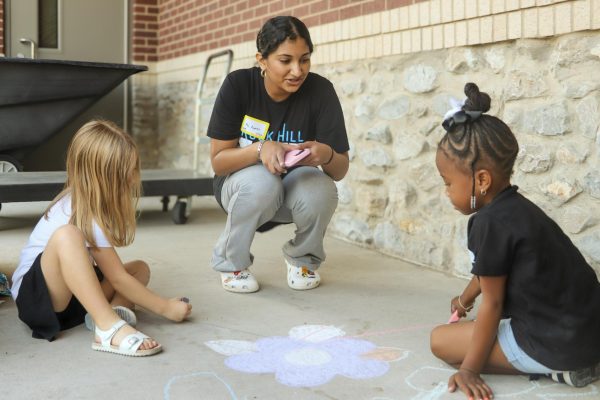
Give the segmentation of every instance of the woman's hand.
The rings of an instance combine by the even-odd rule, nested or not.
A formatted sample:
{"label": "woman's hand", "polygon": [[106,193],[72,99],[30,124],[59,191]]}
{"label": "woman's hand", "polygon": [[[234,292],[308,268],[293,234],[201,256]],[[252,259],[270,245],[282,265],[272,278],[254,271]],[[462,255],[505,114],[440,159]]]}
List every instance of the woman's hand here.
{"label": "woman's hand", "polygon": [[289,144],[272,141],[266,141],[261,144],[260,159],[263,165],[274,175],[280,175],[286,172],[286,168],[284,164],[285,152],[298,148]]}
{"label": "woman's hand", "polygon": [[465,394],[469,400],[489,400],[493,398],[493,393],[489,386],[484,381],[479,374],[467,369],[461,369],[450,377],[448,384],[448,388],[449,392],[454,392],[457,388]]}
{"label": "woman's hand", "polygon": [[165,310],[163,316],[168,319],[175,322],[180,322],[187,318],[191,313],[192,305],[186,302],[179,297],[175,298],[167,299],[167,305]]}
{"label": "woman's hand", "polygon": [[328,163],[331,159],[334,150],[329,145],[315,141],[307,141],[293,148],[300,149],[310,149],[310,154],[299,162],[298,165],[312,166],[316,167]]}

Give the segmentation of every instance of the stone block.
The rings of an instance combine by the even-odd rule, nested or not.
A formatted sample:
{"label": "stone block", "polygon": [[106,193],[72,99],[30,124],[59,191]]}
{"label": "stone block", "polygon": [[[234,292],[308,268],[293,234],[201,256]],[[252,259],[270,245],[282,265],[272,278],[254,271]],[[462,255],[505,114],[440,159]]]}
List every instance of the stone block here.
{"label": "stone block", "polygon": [[505,66],[506,62],[506,58],[504,49],[500,47],[494,47],[487,49],[484,53],[484,57],[486,62],[493,71],[496,74],[502,71]]}
{"label": "stone block", "polygon": [[491,14],[491,0],[478,0],[478,15],[481,16],[485,16]]}
{"label": "stone block", "polygon": [[583,99],[577,104],[576,109],[577,118],[579,123],[579,127],[578,132],[582,134],[585,138],[595,139],[598,132],[598,128],[600,124],[600,95],[596,95],[592,96],[589,96]]}
{"label": "stone block", "polygon": [[569,201],[576,196],[583,190],[576,180],[570,177],[564,177],[542,182],[539,189],[549,198],[554,205],[559,206]]}
{"label": "stone block", "polygon": [[555,34],[554,19],[554,9],[551,7],[543,7],[538,9],[538,36],[552,36]]}
{"label": "stone block", "polygon": [[572,20],[572,2],[566,2],[554,6],[555,10],[555,34],[559,35],[562,34],[569,33],[573,31]]}
{"label": "stone block", "polygon": [[404,54],[412,52],[412,36],[410,31],[403,31],[401,32],[402,38],[402,53]]}
{"label": "stone block", "polygon": [[426,141],[422,137],[412,134],[403,132],[394,138],[394,152],[396,160],[405,160],[413,158],[419,155],[426,147]]}
{"label": "stone block", "polygon": [[352,204],[353,194],[352,189],[348,183],[344,180],[342,181],[336,181],[335,183],[337,188],[338,196],[338,200],[340,204],[346,204],[344,205]]}
{"label": "stone block", "polygon": [[455,27],[454,23],[450,23],[443,25],[444,33],[444,47],[449,48],[454,47],[456,42],[455,41]]}
{"label": "stone block", "polygon": [[600,232],[596,231],[596,232],[586,235],[580,240],[578,241],[577,246],[584,256],[589,260],[596,263],[600,263]]}
{"label": "stone block", "polygon": [[591,196],[597,199],[600,199],[600,171],[596,170],[591,171],[586,174],[583,179],[583,185],[586,191]]}
{"label": "stone block", "polygon": [[517,39],[522,37],[522,11],[515,11],[517,12],[512,12],[508,14],[508,39]]}
{"label": "stone block", "polygon": [[437,72],[433,67],[422,64],[417,64],[406,69],[404,74],[403,85],[405,89],[412,93],[426,93],[435,89],[437,85]]}
{"label": "stone block", "polygon": [[563,229],[567,232],[573,234],[577,234],[583,232],[584,230],[597,224],[597,218],[587,209],[577,206],[570,206],[564,211],[558,221]]}
{"label": "stone block", "polygon": [[521,7],[520,2],[520,0],[506,0],[505,6],[506,10],[506,11],[510,11],[519,9]]}
{"label": "stone block", "polygon": [[430,3],[430,23],[433,25],[439,24],[441,21],[441,4],[442,0],[432,0],[428,3]]}
{"label": "stone block", "polygon": [[333,226],[334,230],[340,234],[344,238],[356,243],[365,244],[371,244],[373,241],[373,235],[367,223],[349,214],[342,214],[334,217]]}
{"label": "stone block", "polygon": [[568,109],[564,102],[560,102],[552,104],[546,105],[528,111],[523,114],[523,127],[526,131],[546,136],[562,135],[570,131],[570,117]]}
{"label": "stone block", "polygon": [[432,27],[432,46],[434,50],[438,49],[442,49],[444,46],[444,31],[443,26],[439,25],[437,25]]}
{"label": "stone block", "polygon": [[453,0],[454,4],[453,5],[453,20],[456,21],[460,21],[465,19],[465,0]]}
{"label": "stone block", "polygon": [[465,17],[466,19],[470,19],[474,18],[478,16],[478,8],[477,6],[478,0],[466,0],[465,3]]}
{"label": "stone block", "polygon": [[358,76],[352,76],[342,81],[339,85],[342,93],[346,96],[360,95],[364,92],[364,88],[365,84],[362,78]]}
{"label": "stone block", "polygon": [[400,95],[384,101],[380,106],[378,110],[378,116],[385,120],[395,120],[401,118],[407,114],[410,109],[410,99],[406,96]]}
{"label": "stone block", "polygon": [[586,159],[589,153],[588,149],[581,146],[579,147],[573,143],[564,143],[557,149],[556,154],[556,159],[560,162],[564,164],[579,164],[583,163]]}
{"label": "stone block", "polygon": [[585,0],[573,2],[573,31],[578,31],[591,29],[591,19],[592,15],[590,5],[591,7],[591,0]]}
{"label": "stone block", "polygon": [[360,97],[354,109],[354,116],[360,121],[364,123],[368,123],[373,120],[374,116],[374,112],[376,107],[377,99],[373,96],[368,95]]}
{"label": "stone block", "polygon": [[455,23],[455,46],[466,46],[468,42],[467,29],[467,25],[466,21],[460,21]]}
{"label": "stone block", "polygon": [[433,31],[432,27],[425,27],[421,29],[421,36],[422,44],[421,42],[422,50],[423,51],[429,51],[433,49]]}
{"label": "stone block", "polygon": [[453,21],[453,4],[451,0],[445,0],[441,1],[441,22],[445,23],[448,22]]}
{"label": "stone block", "polygon": [[392,137],[389,125],[386,123],[378,123],[378,124],[370,128],[367,132],[366,136],[366,140],[370,140],[378,142],[384,144],[388,144],[392,142]]}
{"label": "stone block", "polygon": [[491,16],[487,16],[480,19],[480,31],[481,43],[489,43],[493,42],[493,19]]}
{"label": "stone block", "polygon": [[445,61],[445,65],[447,70],[454,73],[464,73],[471,69],[475,69],[478,65],[478,60],[472,48],[454,48],[448,50],[448,55]]}
{"label": "stone block", "polygon": [[361,160],[366,167],[389,167],[394,165],[394,161],[392,157],[384,148],[380,147],[376,147],[368,149],[363,149],[359,151],[359,156]]}
{"label": "stone block", "polygon": [[592,20],[592,29],[600,29],[600,0],[591,0],[591,5],[592,9],[591,14],[593,19]]}
{"label": "stone block", "polygon": [[538,36],[538,8],[533,8],[531,9],[527,9],[523,11],[522,25],[522,37],[527,38],[534,38]]}
{"label": "stone block", "polygon": [[493,14],[497,14],[502,13],[506,11],[506,7],[505,0],[491,0],[492,12]]}
{"label": "stone block", "polygon": [[552,167],[553,161],[552,155],[546,146],[534,144],[525,144],[527,145],[522,145],[519,151],[517,159],[519,171],[520,170],[526,173],[534,173],[534,174],[546,172]]}
{"label": "stone block", "polygon": [[409,28],[409,12],[408,7],[400,7],[399,10],[399,29],[401,30],[405,30]]}
{"label": "stone block", "polygon": [[522,69],[510,71],[507,78],[507,84],[505,94],[507,100],[513,100],[527,98],[534,98],[544,96],[548,91],[548,85],[546,82],[544,71],[526,71]]}
{"label": "stone block", "polygon": [[480,21],[477,19],[471,19],[467,21],[467,28],[468,44],[471,45],[476,45],[481,43],[480,26]]}
{"label": "stone block", "polygon": [[508,39],[507,22],[507,14],[498,14],[493,16],[493,38],[494,42],[504,41]]}
{"label": "stone block", "polygon": [[411,37],[411,52],[418,52],[422,50],[421,39],[421,29],[415,29],[410,31]]}
{"label": "stone block", "polygon": [[380,185],[378,186],[367,186],[363,185],[356,190],[355,200],[356,206],[360,213],[373,217],[382,217],[388,202],[388,196],[385,187]]}

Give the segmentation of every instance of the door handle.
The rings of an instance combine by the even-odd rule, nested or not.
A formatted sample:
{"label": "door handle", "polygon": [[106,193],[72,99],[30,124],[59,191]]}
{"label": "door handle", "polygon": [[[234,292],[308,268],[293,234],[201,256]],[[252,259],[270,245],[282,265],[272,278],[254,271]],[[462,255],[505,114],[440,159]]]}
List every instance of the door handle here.
{"label": "door handle", "polygon": [[31,59],[35,59],[36,57],[36,53],[37,45],[35,41],[31,39],[27,38],[23,38],[19,39],[19,41],[21,44],[25,45],[29,44],[30,45],[31,55]]}

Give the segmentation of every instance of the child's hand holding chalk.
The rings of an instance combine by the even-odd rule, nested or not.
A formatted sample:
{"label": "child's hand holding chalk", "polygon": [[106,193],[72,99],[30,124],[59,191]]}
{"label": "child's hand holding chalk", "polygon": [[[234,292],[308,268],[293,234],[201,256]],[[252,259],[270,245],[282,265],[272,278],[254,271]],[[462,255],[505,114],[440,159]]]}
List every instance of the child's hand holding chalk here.
{"label": "child's hand holding chalk", "polygon": [[458,310],[455,310],[451,316],[448,322],[448,324],[454,323],[459,321],[460,319],[460,317],[458,315]]}

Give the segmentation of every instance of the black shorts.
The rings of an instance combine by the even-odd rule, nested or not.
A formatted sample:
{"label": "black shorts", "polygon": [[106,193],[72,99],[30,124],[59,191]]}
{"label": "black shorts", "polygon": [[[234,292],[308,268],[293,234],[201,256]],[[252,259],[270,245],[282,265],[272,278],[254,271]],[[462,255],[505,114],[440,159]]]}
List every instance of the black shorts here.
{"label": "black shorts", "polygon": [[[17,298],[16,303],[19,318],[32,329],[32,337],[52,341],[60,331],[72,328],[83,323],[86,312],[84,308],[75,296],[72,297],[66,309],[60,312],[54,312],[52,303],[41,267],[41,260],[42,252],[36,258],[30,269],[23,277]],[[98,279],[102,282],[103,276],[98,267],[94,267]]]}

